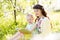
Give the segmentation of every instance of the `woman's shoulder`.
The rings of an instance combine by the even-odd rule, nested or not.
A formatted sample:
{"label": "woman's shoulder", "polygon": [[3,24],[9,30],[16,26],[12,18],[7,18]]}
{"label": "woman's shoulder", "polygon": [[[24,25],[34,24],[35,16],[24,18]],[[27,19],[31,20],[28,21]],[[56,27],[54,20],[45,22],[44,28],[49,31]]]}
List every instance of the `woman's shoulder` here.
{"label": "woman's shoulder", "polygon": [[42,18],[42,24],[50,24],[50,20],[46,17],[45,16],[43,20]]}

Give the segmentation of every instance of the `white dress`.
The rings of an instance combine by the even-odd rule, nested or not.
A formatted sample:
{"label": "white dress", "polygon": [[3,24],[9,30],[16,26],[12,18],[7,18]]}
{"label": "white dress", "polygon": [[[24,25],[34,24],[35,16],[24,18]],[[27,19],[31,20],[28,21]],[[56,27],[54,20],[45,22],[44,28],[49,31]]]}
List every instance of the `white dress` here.
{"label": "white dress", "polygon": [[41,24],[40,25],[41,29],[38,29],[42,32],[39,34],[37,34],[33,36],[31,40],[44,40],[45,37],[51,33],[51,29],[50,20],[46,17],[39,19],[42,20]]}

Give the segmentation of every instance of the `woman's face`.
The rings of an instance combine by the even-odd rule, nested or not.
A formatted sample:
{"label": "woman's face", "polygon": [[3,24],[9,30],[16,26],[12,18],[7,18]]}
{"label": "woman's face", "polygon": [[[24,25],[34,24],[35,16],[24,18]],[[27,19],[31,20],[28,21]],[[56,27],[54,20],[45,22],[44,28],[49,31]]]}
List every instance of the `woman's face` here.
{"label": "woman's face", "polygon": [[40,9],[34,9],[35,15],[37,16],[41,16],[42,14]]}

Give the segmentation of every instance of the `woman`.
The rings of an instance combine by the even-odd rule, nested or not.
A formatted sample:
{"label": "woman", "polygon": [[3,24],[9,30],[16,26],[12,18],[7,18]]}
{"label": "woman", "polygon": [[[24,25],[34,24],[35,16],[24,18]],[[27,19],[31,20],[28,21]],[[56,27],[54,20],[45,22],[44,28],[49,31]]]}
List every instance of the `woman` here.
{"label": "woman", "polygon": [[51,27],[49,17],[48,19],[47,14],[44,9],[43,6],[42,6],[38,4],[33,7],[35,14],[36,18],[35,22],[36,20],[36,26],[39,34],[33,36],[32,40],[36,40],[38,39],[41,40],[39,39],[43,40],[45,36],[46,36],[51,33]]}

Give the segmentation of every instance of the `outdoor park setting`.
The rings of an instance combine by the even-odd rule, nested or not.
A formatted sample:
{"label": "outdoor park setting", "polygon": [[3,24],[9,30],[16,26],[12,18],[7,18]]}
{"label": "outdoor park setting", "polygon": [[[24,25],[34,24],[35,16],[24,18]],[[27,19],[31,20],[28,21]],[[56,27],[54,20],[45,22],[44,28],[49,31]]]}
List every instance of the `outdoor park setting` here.
{"label": "outdoor park setting", "polygon": [[[60,0],[0,0],[0,40],[6,40],[17,32],[19,29],[24,29],[28,23],[27,24],[26,16],[29,12],[30,13],[34,15],[35,13],[33,11],[33,6],[37,4],[41,4],[44,8],[47,13],[47,14],[51,21],[52,27],[52,29],[51,29],[53,33],[59,33],[60,31]],[[28,37],[32,35],[30,34],[28,35],[27,33],[25,36],[26,39],[31,37]],[[23,31],[24,31],[25,30],[23,30]]]}

